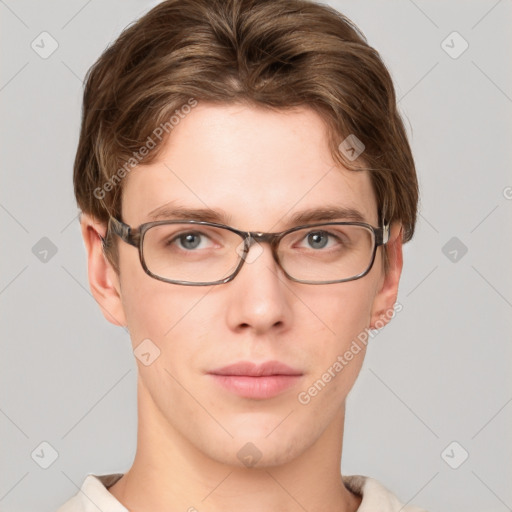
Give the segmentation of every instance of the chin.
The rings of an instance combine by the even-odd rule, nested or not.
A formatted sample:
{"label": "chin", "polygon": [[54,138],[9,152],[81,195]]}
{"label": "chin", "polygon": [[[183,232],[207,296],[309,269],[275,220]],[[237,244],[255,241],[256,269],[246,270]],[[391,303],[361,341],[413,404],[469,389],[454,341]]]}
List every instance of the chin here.
{"label": "chin", "polygon": [[276,428],[279,422],[275,422],[273,429],[260,428],[256,425],[249,429],[246,427],[240,428],[238,432],[230,430],[233,438],[228,438],[222,434],[214,438],[206,435],[201,437],[199,449],[213,460],[221,464],[243,468],[243,467],[259,469],[268,468],[284,465],[299,457],[316,439],[317,433],[307,432],[303,430],[291,432],[282,425]]}

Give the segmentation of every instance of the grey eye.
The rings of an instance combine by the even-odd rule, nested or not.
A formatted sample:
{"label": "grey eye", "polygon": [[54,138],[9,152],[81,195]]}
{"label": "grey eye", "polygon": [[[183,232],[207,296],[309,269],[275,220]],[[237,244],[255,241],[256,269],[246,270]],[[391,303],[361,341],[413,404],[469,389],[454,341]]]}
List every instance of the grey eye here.
{"label": "grey eye", "polygon": [[188,234],[180,235],[178,238],[183,247],[187,249],[194,249],[198,247],[201,241],[200,237],[203,235],[196,233],[186,233]]}
{"label": "grey eye", "polygon": [[324,231],[319,231],[311,233],[307,236],[308,242],[313,248],[323,248],[327,245],[328,241],[328,239],[330,235]]}

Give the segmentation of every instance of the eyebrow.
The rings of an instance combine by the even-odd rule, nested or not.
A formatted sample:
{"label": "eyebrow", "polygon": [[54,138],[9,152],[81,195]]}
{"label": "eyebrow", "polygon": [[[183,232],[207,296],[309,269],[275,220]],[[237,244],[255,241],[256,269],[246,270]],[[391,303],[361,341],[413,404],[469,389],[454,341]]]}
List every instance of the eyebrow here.
{"label": "eyebrow", "polygon": [[[171,206],[166,204],[151,211],[148,215],[149,219],[154,221],[159,220],[193,220],[210,222],[231,225],[232,217],[222,210],[216,210],[209,208],[188,208],[180,206]],[[289,219],[285,219],[285,224],[290,227],[309,223],[339,220],[359,222],[368,222],[360,211],[354,208],[348,207],[342,207],[334,205],[328,205],[323,207],[311,208],[293,214]]]}

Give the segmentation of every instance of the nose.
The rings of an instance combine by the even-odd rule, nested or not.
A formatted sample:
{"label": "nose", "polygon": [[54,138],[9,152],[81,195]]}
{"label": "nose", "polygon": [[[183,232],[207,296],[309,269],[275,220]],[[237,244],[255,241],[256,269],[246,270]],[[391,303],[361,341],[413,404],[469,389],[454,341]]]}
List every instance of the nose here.
{"label": "nose", "polygon": [[234,280],[224,285],[229,294],[228,303],[227,319],[231,329],[251,328],[256,332],[261,333],[288,325],[291,316],[290,307],[290,293],[286,277],[279,266],[273,255],[271,246],[267,243],[260,243],[252,237],[249,241],[249,249],[245,256],[245,260],[239,272]]}

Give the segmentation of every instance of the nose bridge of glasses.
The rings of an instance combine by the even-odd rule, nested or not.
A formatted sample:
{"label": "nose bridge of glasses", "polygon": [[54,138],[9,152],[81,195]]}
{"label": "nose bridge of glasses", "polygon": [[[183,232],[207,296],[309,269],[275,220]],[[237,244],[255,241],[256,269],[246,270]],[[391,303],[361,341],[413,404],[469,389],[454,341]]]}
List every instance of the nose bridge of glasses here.
{"label": "nose bridge of glasses", "polygon": [[279,238],[278,234],[274,233],[252,232],[247,232],[245,239],[246,249],[247,253],[250,249],[256,242],[259,244],[265,243],[269,243],[272,253],[273,257],[276,262],[280,262],[277,257],[276,250]]}
{"label": "nose bridge of glasses", "polygon": [[267,242],[268,242],[272,244],[275,239],[276,234],[272,233],[254,232],[249,232],[248,234],[248,238],[249,246],[251,246],[256,240],[258,243]]}
{"label": "nose bridge of glasses", "polygon": [[246,237],[248,249],[256,242],[260,243],[269,243],[272,249],[277,246],[278,240],[280,235],[275,233],[253,232],[248,232]]}

